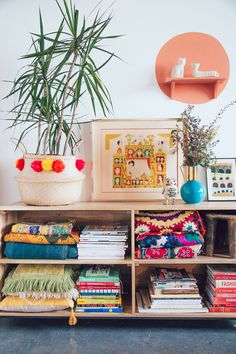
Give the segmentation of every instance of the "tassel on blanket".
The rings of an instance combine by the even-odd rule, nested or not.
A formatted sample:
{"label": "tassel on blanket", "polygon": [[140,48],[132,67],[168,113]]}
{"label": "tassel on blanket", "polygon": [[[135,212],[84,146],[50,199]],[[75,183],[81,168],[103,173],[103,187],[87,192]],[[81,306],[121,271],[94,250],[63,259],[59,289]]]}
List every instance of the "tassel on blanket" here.
{"label": "tassel on blanket", "polygon": [[77,319],[75,315],[74,310],[75,309],[71,308],[71,313],[69,319],[69,325],[71,326],[75,326],[77,323]]}

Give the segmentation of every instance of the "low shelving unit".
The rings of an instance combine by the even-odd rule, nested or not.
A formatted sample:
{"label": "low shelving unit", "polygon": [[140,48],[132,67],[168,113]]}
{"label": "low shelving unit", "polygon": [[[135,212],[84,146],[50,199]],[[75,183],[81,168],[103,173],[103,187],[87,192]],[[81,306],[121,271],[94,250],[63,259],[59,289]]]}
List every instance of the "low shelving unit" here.
{"label": "low shelving unit", "polygon": [[[71,264],[75,265],[90,264],[103,264],[118,265],[121,269],[121,273],[124,280],[124,285],[125,293],[123,301],[124,311],[121,313],[75,313],[78,318],[90,317],[97,318],[159,318],[214,319],[231,319],[236,318],[236,313],[194,313],[172,314],[174,313],[163,314],[139,313],[136,304],[136,291],[142,282],[150,267],[184,267],[191,270],[196,269],[198,273],[205,272],[206,264],[236,264],[236,259],[221,255],[216,255],[211,257],[202,255],[196,258],[190,259],[135,259],[135,245],[134,224],[135,214],[139,211],[148,210],[152,211],[183,210],[197,210],[203,213],[208,212],[214,212],[227,211],[232,214],[236,214],[236,202],[204,202],[199,205],[187,205],[178,200],[175,205],[164,205],[162,201],[157,201],[153,202],[82,202],[67,206],[45,207],[28,206],[20,203],[0,207],[0,221],[1,253],[2,254],[3,245],[2,240],[5,233],[9,231],[12,224],[18,221],[25,221],[40,222],[54,220],[74,219],[77,227],[88,224],[100,224],[111,225],[119,223],[129,225],[131,230],[129,240],[129,246],[125,260],[82,260],[78,259],[58,260],[32,259],[9,259],[5,258],[1,254],[0,262],[1,277],[0,282],[0,291],[3,285],[5,269],[13,264]],[[64,311],[36,313],[0,312],[0,316],[23,317],[69,317],[70,311]]]}

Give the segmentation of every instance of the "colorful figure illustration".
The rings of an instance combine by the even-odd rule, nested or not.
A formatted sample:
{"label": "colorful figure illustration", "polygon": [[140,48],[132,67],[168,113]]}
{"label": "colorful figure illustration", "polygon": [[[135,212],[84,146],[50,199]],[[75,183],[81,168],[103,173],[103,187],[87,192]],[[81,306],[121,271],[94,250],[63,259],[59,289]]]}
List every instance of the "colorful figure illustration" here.
{"label": "colorful figure illustration", "polygon": [[157,142],[157,138],[153,135],[141,136],[137,136],[130,134],[124,136],[123,140],[119,138],[116,142],[116,152],[113,156],[113,188],[163,188],[166,178],[166,158],[165,143],[161,137]]}

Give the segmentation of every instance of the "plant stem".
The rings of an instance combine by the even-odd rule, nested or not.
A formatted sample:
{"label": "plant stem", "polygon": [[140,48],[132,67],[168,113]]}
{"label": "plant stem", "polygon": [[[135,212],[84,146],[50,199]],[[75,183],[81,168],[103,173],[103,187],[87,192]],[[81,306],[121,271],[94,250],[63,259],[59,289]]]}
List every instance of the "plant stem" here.
{"label": "plant stem", "polygon": [[63,156],[65,156],[67,149],[69,140],[71,136],[73,128],[74,120],[75,119],[76,107],[77,107],[76,104],[74,104],[73,109],[70,125],[70,128],[68,133],[66,139],[63,151]]}
{"label": "plant stem", "polygon": [[74,56],[68,72],[66,79],[66,84],[64,92],[62,101],[61,116],[59,120],[58,130],[56,140],[57,150],[57,154],[59,153],[60,143],[62,132],[63,123],[64,119],[64,113],[67,95],[67,92],[69,88],[69,83],[74,67],[78,56],[77,52],[74,52]]}
{"label": "plant stem", "polygon": [[52,125],[51,121],[48,125],[47,130],[44,141],[44,147],[43,151],[44,155],[46,154],[47,150],[48,146],[49,148],[48,143],[49,139],[49,135],[51,128],[51,123]]}
{"label": "plant stem", "polygon": [[38,147],[36,153],[39,154],[40,154],[41,140],[40,141],[41,137],[41,121],[39,121],[38,126]]}

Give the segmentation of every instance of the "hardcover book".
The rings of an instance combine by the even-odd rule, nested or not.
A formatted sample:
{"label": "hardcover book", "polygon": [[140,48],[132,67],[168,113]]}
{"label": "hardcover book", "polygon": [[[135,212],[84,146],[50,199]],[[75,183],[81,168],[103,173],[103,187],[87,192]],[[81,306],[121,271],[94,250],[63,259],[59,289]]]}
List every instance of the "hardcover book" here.
{"label": "hardcover book", "polygon": [[160,283],[172,283],[176,281],[183,282],[188,282],[192,281],[196,282],[196,280],[192,275],[192,274],[187,273],[185,269],[159,268],[157,268],[155,273],[151,273],[151,280],[155,281],[159,284]]}
{"label": "hardcover book", "polygon": [[112,282],[119,283],[119,271],[117,268],[113,267],[105,266],[96,265],[92,266],[88,266],[84,267],[80,274],[79,279],[80,282]]}
{"label": "hardcover book", "polygon": [[207,270],[210,275],[216,280],[236,280],[236,265],[207,265]]}

